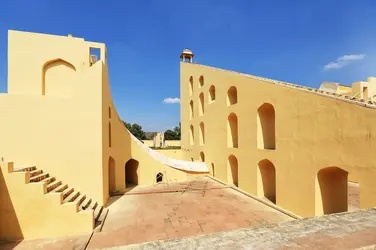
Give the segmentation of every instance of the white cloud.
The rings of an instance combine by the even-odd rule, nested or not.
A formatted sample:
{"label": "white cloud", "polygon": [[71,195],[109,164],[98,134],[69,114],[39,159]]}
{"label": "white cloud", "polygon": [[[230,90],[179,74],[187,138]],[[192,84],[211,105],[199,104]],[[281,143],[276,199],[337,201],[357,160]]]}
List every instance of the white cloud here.
{"label": "white cloud", "polygon": [[336,69],[340,69],[341,68],[353,61],[357,61],[361,60],[365,58],[365,55],[363,54],[353,54],[349,55],[345,55],[338,58],[334,61],[329,63],[324,66],[324,70]]}
{"label": "white cloud", "polygon": [[163,102],[169,104],[180,103],[180,99],[178,98],[166,98],[162,101],[165,101]]}

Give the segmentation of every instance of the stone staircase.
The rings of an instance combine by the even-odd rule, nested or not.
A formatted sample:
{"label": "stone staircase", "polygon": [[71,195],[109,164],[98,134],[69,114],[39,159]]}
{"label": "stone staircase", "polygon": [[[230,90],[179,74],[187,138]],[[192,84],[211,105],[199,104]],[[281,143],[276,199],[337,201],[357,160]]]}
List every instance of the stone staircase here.
{"label": "stone staircase", "polygon": [[45,195],[51,194],[62,193],[62,206],[66,205],[70,206],[75,205],[76,209],[76,212],[93,210],[95,223],[94,224],[94,232],[100,232],[102,228],[108,212],[108,209],[100,205],[95,201],[78,191],[59,180],[52,176],[48,173],[44,173],[42,170],[38,169],[34,166],[30,167],[23,167],[13,168],[13,172],[28,172],[30,175],[29,183],[37,183],[44,182],[47,184],[45,192]]}

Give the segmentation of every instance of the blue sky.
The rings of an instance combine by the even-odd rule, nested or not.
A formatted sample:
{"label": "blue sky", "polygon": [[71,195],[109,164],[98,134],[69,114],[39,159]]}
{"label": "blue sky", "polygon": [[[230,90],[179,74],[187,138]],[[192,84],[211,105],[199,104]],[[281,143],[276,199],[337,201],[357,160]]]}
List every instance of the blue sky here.
{"label": "blue sky", "polygon": [[106,43],[108,51],[108,59],[111,89],[114,101],[120,116],[124,121],[140,123],[146,131],[163,131],[178,124],[180,119],[179,103],[167,104],[162,101],[166,98],[179,98],[179,55],[183,48],[188,47],[194,51],[198,63],[314,87],[318,87],[322,81],[333,81],[348,85],[355,81],[364,80],[369,76],[376,76],[376,1],[324,0],[307,1],[297,0],[284,1],[228,0],[193,0],[187,1],[165,0],[110,0],[106,1],[68,0],[62,1],[40,0],[0,0],[0,92],[7,92],[7,30],[12,29],[61,35],[73,34],[86,40]]}

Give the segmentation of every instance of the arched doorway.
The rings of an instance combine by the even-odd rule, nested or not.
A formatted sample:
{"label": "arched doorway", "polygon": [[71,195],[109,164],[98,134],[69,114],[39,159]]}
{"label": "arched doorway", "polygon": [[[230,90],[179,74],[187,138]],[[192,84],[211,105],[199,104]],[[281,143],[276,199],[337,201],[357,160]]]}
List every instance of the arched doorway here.
{"label": "arched doorway", "polygon": [[137,160],[131,159],[130,160],[129,159],[125,165],[126,172],[125,170],[126,175],[125,178],[126,182],[126,186],[127,188],[130,187],[137,185],[138,185],[138,169],[139,163]]}
{"label": "arched doorway", "polygon": [[113,193],[116,189],[116,171],[115,160],[111,157],[110,157],[108,162],[109,176],[109,194]]}
{"label": "arched doorway", "polygon": [[316,184],[316,215],[328,214],[335,213],[344,212],[348,211],[348,172],[340,168],[332,166],[322,169],[317,173]]}
{"label": "arched doorway", "polygon": [[237,158],[233,155],[230,155],[228,158],[228,183],[234,184],[234,185],[238,187],[238,162]]}
{"label": "arched doorway", "polygon": [[273,105],[269,103],[265,103],[259,107],[257,115],[257,145],[259,149],[266,149],[273,150],[276,148],[275,135],[275,111]]}
{"label": "arched doorway", "polygon": [[276,172],[273,163],[266,159],[264,159],[258,163],[257,187],[258,189],[258,196],[263,197],[274,203],[276,203]]}

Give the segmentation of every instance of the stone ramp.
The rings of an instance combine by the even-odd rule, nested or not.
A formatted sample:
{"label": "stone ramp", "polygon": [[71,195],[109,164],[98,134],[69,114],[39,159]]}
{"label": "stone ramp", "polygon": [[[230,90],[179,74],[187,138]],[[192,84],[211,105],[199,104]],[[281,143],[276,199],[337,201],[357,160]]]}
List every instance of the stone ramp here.
{"label": "stone ramp", "polygon": [[360,210],[356,212],[335,214],[319,217],[315,217],[285,222],[278,224],[255,228],[247,228],[193,237],[182,238],[131,245],[108,249],[141,249],[145,250],[154,249],[178,250],[193,249],[201,250],[234,249],[375,249],[376,239],[376,208],[365,210]]}
{"label": "stone ramp", "polygon": [[141,148],[142,149],[148,153],[151,157],[165,165],[173,168],[185,171],[201,173],[206,173],[210,171],[204,162],[196,162],[177,160],[166,156],[160,153],[153,150],[144,144],[140,141],[132,134],[127,130],[127,131],[130,135],[132,140],[138,144]]}

